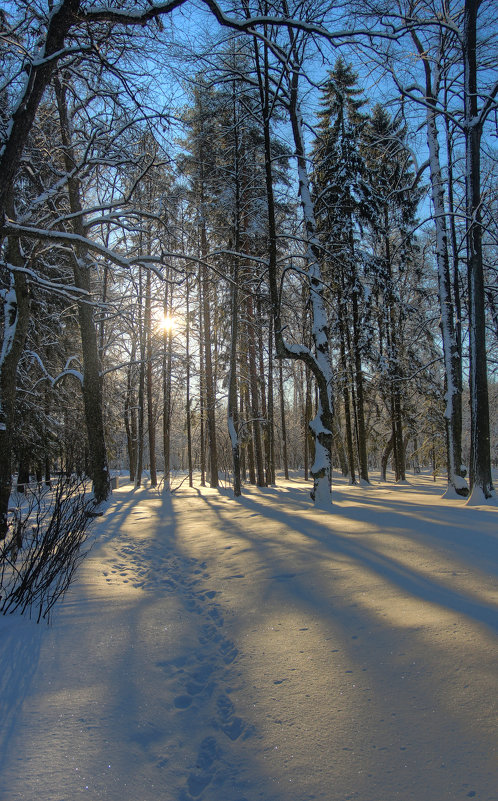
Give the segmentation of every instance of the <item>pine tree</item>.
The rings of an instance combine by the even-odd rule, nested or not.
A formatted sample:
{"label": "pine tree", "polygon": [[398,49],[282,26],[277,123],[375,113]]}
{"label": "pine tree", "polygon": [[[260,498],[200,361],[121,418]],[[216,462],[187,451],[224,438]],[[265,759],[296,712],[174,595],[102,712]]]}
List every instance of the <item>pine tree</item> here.
{"label": "pine tree", "polygon": [[[347,445],[351,480],[354,481],[353,430],[355,431],[360,479],[368,483],[368,471],[364,406],[364,384],[362,364],[361,310],[362,290],[360,271],[361,261],[358,251],[358,241],[362,224],[374,218],[375,208],[365,163],[360,150],[360,138],[366,119],[361,109],[365,102],[357,85],[357,76],[350,65],[339,57],[324,87],[317,135],[313,149],[313,186],[319,234],[324,249],[325,279],[333,288],[336,304],[340,345]],[[354,422],[351,418],[350,407],[354,412]]]}
{"label": "pine tree", "polygon": [[405,453],[403,432],[404,414],[403,380],[404,376],[401,329],[404,312],[397,285],[399,277],[410,267],[411,250],[413,246],[411,232],[415,224],[415,215],[421,192],[413,188],[414,176],[411,170],[411,158],[404,144],[407,130],[378,104],[373,109],[362,134],[362,147],[369,170],[372,189],[375,193],[377,208],[372,234],[375,257],[370,266],[372,277],[372,290],[376,298],[379,311],[380,332],[378,356],[379,366],[388,383],[391,437],[395,477],[396,481],[405,480]]}

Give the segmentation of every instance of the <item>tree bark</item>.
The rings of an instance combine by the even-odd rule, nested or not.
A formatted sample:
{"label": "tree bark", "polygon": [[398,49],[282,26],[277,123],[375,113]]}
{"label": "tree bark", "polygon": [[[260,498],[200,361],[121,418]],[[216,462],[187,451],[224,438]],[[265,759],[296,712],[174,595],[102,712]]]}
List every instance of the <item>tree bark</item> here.
{"label": "tree bark", "polygon": [[[83,357],[83,398],[90,457],[90,467],[95,499],[98,503],[107,499],[111,491],[104,432],[102,388],[102,382],[97,335],[91,300],[91,267],[86,249],[81,245],[76,245],[73,254],[73,268],[75,284],[78,288],[84,290],[86,297],[78,301],[78,314]],[[73,215],[72,222],[73,233],[85,236],[85,229],[82,211],[80,183],[75,171],[76,159],[71,138],[71,130],[65,94],[65,88],[57,78],[55,86],[64,159],[67,176],[67,183],[70,209]]]}
{"label": "tree bark", "polygon": [[480,4],[479,0],[466,0],[464,14],[463,41],[465,93],[464,98],[466,172],[466,203],[467,229],[466,233],[469,310],[471,439],[470,454],[470,476],[471,492],[481,494],[486,500],[494,495],[491,471],[489,409],[487,374],[485,298],[482,250],[482,230],[480,168],[480,154],[482,130],[482,120],[479,115],[477,80],[477,17]]}
{"label": "tree bark", "polygon": [[448,484],[457,493],[465,497],[468,493],[468,486],[462,474],[461,435],[461,426],[459,422],[459,402],[454,403],[459,390],[460,358],[456,339],[452,304],[445,202],[439,151],[439,144],[436,114],[437,80],[434,86],[430,62],[422,44],[413,31],[412,38],[422,59],[425,72],[426,116],[427,140],[429,155],[431,190],[435,216],[436,240],[436,259],[438,274],[438,284],[441,313],[441,326],[445,372],[447,385],[445,418],[447,434],[447,462]]}
{"label": "tree bark", "polygon": [[187,274],[186,283],[186,374],[186,418],[187,440],[187,454],[189,481],[189,486],[193,488],[193,469],[192,446],[192,433],[190,385],[191,381],[190,350],[190,311],[189,306],[190,296],[189,277]]}
{"label": "tree bark", "polygon": [[279,384],[280,406],[281,435],[282,449],[282,454],[284,474],[285,480],[289,479],[288,459],[287,448],[287,437],[285,413],[284,385],[283,380],[283,371],[282,360],[279,360]]}
{"label": "tree bark", "polygon": [[[17,367],[24,348],[30,317],[30,298],[26,276],[20,272],[14,272],[11,276],[10,289],[4,299],[4,325],[3,340],[0,356],[0,541],[6,537],[8,525],[8,508],[12,485],[12,454],[14,435],[14,417],[17,381]],[[24,262],[18,238],[10,237],[7,243],[6,254],[7,261],[14,266],[23,266]]]}
{"label": "tree bark", "polygon": [[[163,445],[164,467],[164,486],[165,490],[170,489],[171,471],[171,429],[172,407],[172,330],[171,327],[164,329],[163,336],[163,361],[162,365],[163,381]],[[164,296],[163,313],[165,319],[171,318],[172,310],[172,295],[173,289],[170,283],[170,274],[167,270]]]}

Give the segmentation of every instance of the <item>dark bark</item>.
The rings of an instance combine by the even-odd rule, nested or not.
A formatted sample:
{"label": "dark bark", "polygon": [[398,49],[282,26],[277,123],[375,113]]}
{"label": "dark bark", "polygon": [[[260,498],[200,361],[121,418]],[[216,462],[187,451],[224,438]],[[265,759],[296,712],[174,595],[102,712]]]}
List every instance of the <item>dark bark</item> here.
{"label": "dark bark", "polygon": [[[255,461],[253,439],[250,435],[251,428],[246,423],[246,447],[245,449],[247,457],[248,479],[249,483],[256,486],[256,478]],[[249,391],[249,386],[246,382],[244,389],[244,405],[246,416],[250,416],[252,412]]]}
{"label": "dark bark", "polygon": [[[237,256],[233,261],[232,274],[232,284],[230,288],[231,300],[231,330],[229,360],[227,415],[228,431],[232,456],[233,482],[234,497],[241,496],[241,466],[238,411],[237,386],[237,357],[239,326],[239,264]],[[234,166],[235,200],[234,241],[236,253],[241,250],[241,176],[239,127],[237,117],[236,81],[232,83],[232,102],[234,126]]]}
{"label": "dark bark", "polygon": [[29,451],[27,447],[23,446],[20,450],[19,454],[18,467],[17,487],[17,491],[21,493],[25,493],[26,488],[29,487],[30,479],[30,464]]}
{"label": "dark bark", "polygon": [[342,373],[342,390],[344,409],[346,436],[346,447],[350,480],[351,484],[356,484],[354,451],[353,442],[349,385],[349,374],[346,350],[346,324],[344,320],[344,306],[342,288],[338,288],[337,299],[337,309],[339,334],[340,361]]}
{"label": "dark bark", "polygon": [[248,356],[249,376],[251,402],[250,406],[252,419],[251,424],[253,435],[253,442],[255,461],[257,486],[266,486],[264,471],[261,430],[261,423],[259,403],[259,390],[256,363],[256,349],[255,345],[256,339],[254,321],[254,315],[252,297],[249,291],[246,300],[247,328]]}
{"label": "dark bark", "polygon": [[231,291],[231,332],[228,389],[228,405],[227,409],[228,421],[228,430],[232,454],[233,482],[234,497],[239,497],[241,493],[241,472],[240,453],[238,409],[237,390],[237,353],[238,331],[238,265],[235,259],[232,274],[233,281]]}
{"label": "dark bark", "polygon": [[138,279],[138,294],[137,305],[138,313],[137,317],[139,350],[139,367],[138,388],[137,411],[137,460],[135,480],[135,488],[140,487],[142,482],[142,475],[144,464],[144,417],[145,411],[144,407],[145,397],[145,359],[146,351],[145,334],[143,320],[143,281],[142,268],[140,265]]}
{"label": "dark bark", "polygon": [[187,440],[187,454],[189,481],[189,486],[193,488],[193,468],[192,445],[191,404],[190,392],[191,392],[190,384],[191,380],[190,351],[190,322],[189,307],[190,295],[189,278],[187,275],[186,286],[186,418]]}
{"label": "dark bark", "polygon": [[[15,407],[18,363],[24,348],[30,316],[30,301],[28,285],[24,273],[14,272],[11,281],[11,295],[4,304],[5,323],[13,334],[10,347],[6,341],[7,330],[4,331],[4,357],[0,369],[0,540],[5,538],[7,531],[8,506],[12,487],[12,453],[14,434],[14,413]],[[15,266],[23,266],[24,262],[18,239],[12,237],[7,241],[6,252],[6,260]]]}
{"label": "dark bark", "polygon": [[9,195],[39,105],[52,76],[57,63],[55,55],[63,51],[66,37],[72,25],[76,22],[81,0],[62,0],[57,9],[50,17],[42,57],[25,61],[28,65],[28,74],[23,97],[13,114],[11,130],[0,159],[0,225],[3,221]]}
{"label": "dark bark", "polygon": [[[354,263],[353,265],[352,282],[353,280],[352,297],[353,351],[355,384],[356,388],[357,443],[358,449],[358,462],[360,479],[369,484],[365,421],[364,412],[364,387],[361,355],[360,338],[359,304],[358,299],[359,295],[358,280]],[[351,246],[353,249],[353,242]]]}
{"label": "dark bark", "polygon": [[480,0],[465,0],[463,35],[465,90],[466,184],[466,200],[467,230],[466,234],[469,311],[471,437],[470,460],[470,474],[471,492],[475,487],[481,490],[486,499],[494,495],[491,471],[488,385],[487,380],[485,299],[482,248],[482,226],[480,172],[480,154],[482,131],[482,121],[479,117],[477,78],[477,18]]}
{"label": "dark bark", "polygon": [[258,355],[259,381],[261,400],[261,423],[260,428],[262,435],[264,454],[264,460],[265,476],[264,485],[272,484],[271,461],[271,456],[270,452],[271,440],[269,433],[268,407],[267,405],[266,386],[268,386],[268,391],[270,394],[270,375],[266,384],[265,378],[263,332],[264,328],[263,323],[261,297],[258,295],[256,303],[257,316],[256,317],[256,323],[258,334]]}
{"label": "dark bark", "polygon": [[403,444],[403,431],[401,385],[401,373],[400,354],[398,345],[397,328],[391,257],[391,245],[389,235],[389,213],[387,203],[384,208],[384,224],[385,232],[384,239],[386,276],[387,282],[384,295],[385,309],[385,323],[388,358],[389,390],[390,394],[392,440],[395,481],[406,481],[405,451]]}
{"label": "dark bark", "polygon": [[201,283],[199,277],[199,398],[200,420],[200,483],[203,488],[206,484],[206,462],[205,409],[206,405],[205,394],[205,380],[204,361],[203,338],[202,299]]}
{"label": "dark bark", "polygon": [[323,302],[323,285],[319,271],[320,252],[315,223],[312,213],[312,204],[307,174],[307,164],[298,99],[300,55],[297,51],[293,31],[289,28],[290,47],[295,63],[286,76],[289,101],[288,107],[298,168],[299,190],[303,212],[307,243],[306,264],[313,315],[312,334],[314,353],[304,347],[296,349],[287,347],[283,334],[278,283],[276,216],[273,189],[273,174],[270,123],[271,114],[268,55],[268,46],[264,45],[262,66],[257,41],[254,42],[257,73],[261,104],[265,153],[265,173],[268,221],[268,277],[277,357],[296,359],[305,363],[314,375],[319,394],[319,403],[316,417],[310,422],[315,438],[315,460],[311,468],[314,484],[311,496],[316,502],[324,506],[330,504],[332,427],[333,409],[331,380],[332,374],[329,351],[327,320]]}
{"label": "dark bark", "polygon": [[[172,408],[172,328],[164,329],[163,338],[163,444],[164,466],[164,485],[167,490],[170,486],[171,454],[171,430]],[[172,309],[172,295],[173,289],[170,283],[170,275],[168,270],[166,275],[165,292],[164,296],[163,313],[165,319],[171,319]]]}
{"label": "dark bark", "polygon": [[274,392],[273,361],[273,323],[271,315],[269,319],[268,344],[268,397],[266,438],[267,442],[267,473],[266,480],[268,485],[276,485],[275,442],[275,424],[274,419],[275,415]]}
{"label": "dark bark", "polygon": [[[125,397],[124,412],[124,419],[127,442],[127,446],[130,475],[130,481],[134,482],[136,473],[136,462],[137,458],[136,447],[136,411],[134,401],[133,384],[132,380],[133,364],[127,366],[127,385]],[[135,357],[135,345],[133,344],[131,355],[131,362],[133,362]]]}
{"label": "dark bark", "polygon": [[285,479],[289,479],[287,444],[287,437],[285,413],[284,385],[283,380],[283,373],[282,360],[279,360],[279,385],[280,407],[281,434],[283,466]]}
{"label": "dark bark", "polygon": [[[105,500],[111,491],[104,432],[102,386],[102,381],[96,328],[91,300],[91,268],[87,253],[83,245],[79,244],[75,246],[73,258],[73,269],[75,285],[85,292],[85,297],[78,301],[78,313],[83,359],[83,400],[90,456],[90,466],[94,495],[97,503]],[[79,176],[73,171],[76,161],[71,139],[70,127],[64,86],[57,80],[55,84],[64,159],[67,176],[67,184],[70,209],[73,215],[72,222],[73,233],[84,236],[86,232],[83,221]]]}
{"label": "dark bark", "polygon": [[304,467],[305,481],[309,480],[309,473],[310,467],[314,460],[314,441],[309,426],[309,421],[313,416],[312,393],[312,383],[310,370],[304,365],[305,379],[305,396],[303,426],[304,452]]}
{"label": "dark bark", "polygon": [[201,344],[204,358],[204,370],[205,406],[207,429],[209,444],[209,475],[210,487],[215,488],[219,487],[216,424],[216,398],[213,365],[213,339],[211,309],[211,289],[208,269],[206,263],[208,248],[208,243],[206,227],[205,168],[204,154],[205,144],[202,140],[202,131],[199,158],[199,197],[200,219],[200,246],[202,261],[200,270],[201,301],[203,325],[203,340]]}
{"label": "dark bark", "polygon": [[151,274],[148,270],[146,281],[145,311],[144,317],[146,344],[146,382],[148,437],[149,447],[150,487],[157,487],[156,456],[156,450],[155,443],[156,431],[153,400],[152,354],[152,337],[151,314]]}

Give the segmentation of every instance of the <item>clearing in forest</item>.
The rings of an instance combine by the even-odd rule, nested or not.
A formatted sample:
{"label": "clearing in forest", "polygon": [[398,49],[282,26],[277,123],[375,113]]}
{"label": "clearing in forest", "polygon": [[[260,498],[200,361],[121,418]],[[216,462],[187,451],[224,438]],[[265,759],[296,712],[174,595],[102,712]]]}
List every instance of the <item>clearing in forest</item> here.
{"label": "clearing in forest", "polygon": [[332,513],[314,510],[309,500],[309,486],[297,478],[267,489],[247,488],[239,501],[227,490],[182,487],[172,495],[125,484],[114,493],[107,513],[95,525],[93,546],[49,628],[14,616],[0,619],[1,652],[0,801],[73,801],[79,797],[117,801],[436,801],[471,798],[498,801],[497,733],[498,511],[496,505],[468,508],[463,501],[442,500],[443,484],[414,476],[408,486],[378,483],[370,488],[349,487],[342,479],[336,483]]}

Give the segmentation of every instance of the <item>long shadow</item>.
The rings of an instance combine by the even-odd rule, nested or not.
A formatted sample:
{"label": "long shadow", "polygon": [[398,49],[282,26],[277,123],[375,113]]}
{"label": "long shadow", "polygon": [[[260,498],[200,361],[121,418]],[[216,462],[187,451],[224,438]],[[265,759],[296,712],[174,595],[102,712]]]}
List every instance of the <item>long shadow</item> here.
{"label": "long shadow", "polygon": [[103,526],[99,526],[95,528],[95,536],[99,543],[110,541],[119,534],[123,523],[134,507],[144,500],[150,498],[150,493],[155,492],[146,487],[135,488],[131,484],[124,497],[113,501],[108,514],[103,519]]}
{"label": "long shadow", "polygon": [[[438,506],[421,507],[418,502],[404,497],[400,500],[389,498],[375,497],[374,493],[363,496],[359,495],[352,500],[350,495],[338,494],[337,500],[343,503],[331,515],[331,521],[338,517],[365,523],[374,523],[379,529],[392,527],[392,515],[396,517],[396,535],[413,539],[413,521],[418,521],[416,541],[431,546],[446,547],[450,556],[465,559],[471,557],[474,563],[480,565],[485,572],[498,576],[498,516],[492,508],[483,510],[445,505],[444,501]],[[406,529],[406,520],[412,521],[412,526]],[[472,519],[472,529],[470,529],[469,515]]]}
{"label": "long shadow", "polygon": [[[330,513],[331,527],[340,518],[366,523],[375,523],[376,527],[388,533],[393,524],[392,515],[396,517],[396,536],[413,540],[413,526],[406,528],[406,520],[420,522],[416,535],[416,542],[447,547],[451,557],[458,557],[465,560],[469,557],[485,571],[498,575],[498,516],[493,508],[478,510],[472,508],[449,506],[443,500],[440,506],[423,507],[417,500],[412,500],[404,494],[399,500],[376,495],[375,487],[364,490],[360,488],[355,496],[341,488],[336,489],[334,496],[335,505]],[[299,511],[312,511],[312,503],[307,503],[306,490],[297,487],[285,490],[282,497],[286,507]],[[250,497],[244,494],[239,501],[243,503]],[[473,527],[469,530],[469,518],[471,514]],[[421,489],[416,487],[416,492],[420,495]]]}
{"label": "long shadow", "polygon": [[[316,542],[329,551],[331,557],[336,556],[346,557],[367,568],[392,584],[422,601],[426,601],[472,618],[498,632],[498,610],[483,602],[478,602],[442,585],[412,569],[402,565],[369,547],[348,535],[340,535],[330,527],[313,521],[289,514],[281,509],[275,510],[270,507],[257,502],[252,497],[244,496],[239,502],[244,507],[264,517],[274,520],[298,532],[305,538]],[[369,509],[369,514],[363,519],[382,528],[381,513],[373,513]],[[240,535],[249,540],[256,549],[258,548],[258,537],[240,529]],[[224,517],[210,499],[204,496],[205,501],[220,518]],[[357,520],[357,515],[350,513],[350,518]],[[289,551],[297,546],[288,544]],[[308,596],[311,590],[307,588],[306,593]],[[267,535],[265,545],[269,544]]]}
{"label": "long shadow", "polygon": [[2,631],[2,647],[0,653],[0,776],[8,755],[15,725],[38,669],[41,645],[43,635],[48,627],[22,620],[17,617],[10,618],[0,618],[0,623]]}
{"label": "long shadow", "polygon": [[[269,568],[265,581],[259,567],[258,590],[264,606],[272,608],[277,598],[278,609],[298,610],[319,628],[323,649],[315,663],[330,672],[334,682],[343,683],[344,661],[350,669],[347,673],[367,676],[369,693],[376,706],[381,730],[392,721],[396,737],[410,738],[412,732],[422,732],[420,760],[430,766],[431,754],[441,748],[447,760],[461,760],[466,772],[482,752],[482,742],[472,756],[460,749],[459,740],[469,728],[467,712],[451,700],[451,693],[441,701],[447,681],[442,665],[451,665],[455,652],[443,636],[430,643],[425,635],[423,620],[415,624],[412,619],[405,628],[403,618],[381,617],[365,603],[341,594],[342,582],[334,592],[331,562],[336,559],[340,568],[343,558],[367,569],[414,597],[463,614],[495,631],[498,627],[496,611],[486,604],[472,601],[455,591],[449,590],[365,546],[355,538],[335,532],[326,524],[274,509],[246,495],[239,502],[241,507],[261,519],[261,531],[254,531],[254,516],[250,531],[244,527],[244,515],[239,516],[212,495],[203,500],[220,522],[221,530],[240,540],[242,551],[247,543]],[[447,729],[453,733],[455,740],[440,744],[431,726],[424,735],[425,708],[442,711]],[[429,767],[422,780],[415,768],[414,779],[420,782],[420,797],[442,798],[441,792],[431,795],[430,787],[438,784],[435,772]],[[380,756],[371,774],[379,780],[387,765]],[[407,663],[406,651],[412,654],[414,671],[409,681],[404,682]],[[372,707],[363,707],[354,714],[365,714],[365,729],[369,729]],[[305,540],[302,545],[291,536],[285,537],[285,528],[300,533]],[[394,750],[388,769],[403,771],[407,766],[396,762]],[[362,799],[392,797],[392,793],[371,796],[366,786]],[[323,592],[323,579],[330,582],[332,591]],[[274,522],[281,523],[282,533],[275,533]],[[319,513],[322,520],[330,519],[326,513]],[[341,786],[342,798],[348,797]],[[467,658],[472,653],[467,645]],[[392,698],[388,692],[392,684]],[[413,798],[408,791],[405,798]],[[317,722],[321,719],[317,709]],[[323,559],[323,574],[320,563]]]}

